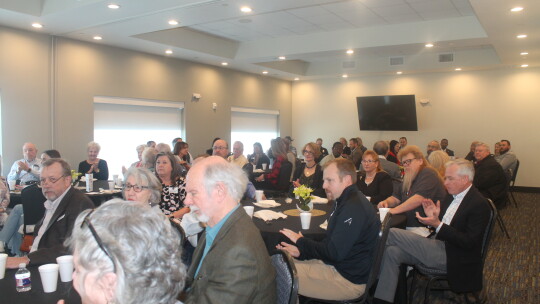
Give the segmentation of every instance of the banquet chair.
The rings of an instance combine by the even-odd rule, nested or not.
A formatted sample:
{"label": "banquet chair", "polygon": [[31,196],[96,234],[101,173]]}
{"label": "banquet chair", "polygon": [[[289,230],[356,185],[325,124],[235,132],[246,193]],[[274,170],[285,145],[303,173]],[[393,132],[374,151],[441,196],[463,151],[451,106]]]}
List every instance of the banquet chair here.
{"label": "banquet chair", "polygon": [[292,164],[288,161],[284,161],[281,166],[278,177],[277,185],[272,188],[263,188],[264,191],[267,198],[286,197],[289,189],[290,183],[290,176],[292,172]]}
{"label": "banquet chair", "polygon": [[[29,186],[25,187],[21,192],[21,201],[23,208],[24,219],[23,226],[23,235],[33,235],[33,227],[42,219],[45,213],[45,208],[44,203],[46,200],[42,192],[42,189],[36,184]],[[29,229],[31,225],[32,229]]]}
{"label": "banquet chair", "polygon": [[357,298],[348,300],[329,300],[310,298],[306,298],[305,303],[327,303],[332,304],[367,303],[373,303],[374,286],[379,277],[383,256],[386,249],[386,243],[391,225],[392,214],[388,212],[382,223],[374,249],[370,271],[364,294]]}
{"label": "banquet chair", "polygon": [[[414,266],[410,273],[412,279],[409,291],[409,299],[408,303],[412,303],[413,297],[413,292],[417,276],[423,276],[427,278],[428,282],[425,288],[423,298],[425,304],[429,304],[429,295],[431,290],[451,290],[448,281],[447,275],[445,271],[430,268],[421,264],[419,264]],[[486,258],[494,225],[498,215],[497,209],[491,200],[486,199],[491,211],[487,227],[483,235],[481,252],[482,268]],[[434,285],[439,281],[439,285]]]}
{"label": "banquet chair", "polygon": [[297,272],[293,259],[287,251],[281,250],[276,250],[276,253],[271,256],[271,262],[275,269],[276,273],[277,304],[296,304],[298,299],[298,285],[299,287]]}
{"label": "banquet chair", "polygon": [[516,166],[513,172],[511,172],[511,176],[509,180],[509,185],[507,193],[507,198],[508,202],[512,203],[513,202],[516,208],[518,208],[517,201],[515,198],[514,194],[515,186],[515,182],[518,171],[520,164],[519,160],[516,161]]}

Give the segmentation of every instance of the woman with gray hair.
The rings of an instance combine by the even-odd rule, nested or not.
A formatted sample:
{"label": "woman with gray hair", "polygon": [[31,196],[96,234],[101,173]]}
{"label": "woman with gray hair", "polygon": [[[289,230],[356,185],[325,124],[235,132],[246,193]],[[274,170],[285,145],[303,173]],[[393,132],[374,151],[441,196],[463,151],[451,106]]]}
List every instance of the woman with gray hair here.
{"label": "woman with gray hair", "polygon": [[183,288],[186,274],[185,266],[181,263],[181,241],[179,233],[164,218],[160,211],[145,204],[136,204],[116,199],[108,202],[93,210],[85,210],[78,216],[71,236],[65,243],[73,250],[74,262],[73,286],[81,296],[82,303],[159,303],[168,304],[177,303],[176,298]]}
{"label": "woman with gray hair", "polygon": [[125,184],[124,182],[123,196],[125,200],[139,202],[153,206],[158,206],[161,199],[161,195],[162,187],[160,182],[156,176],[150,171],[148,169],[131,167],[124,176]]}

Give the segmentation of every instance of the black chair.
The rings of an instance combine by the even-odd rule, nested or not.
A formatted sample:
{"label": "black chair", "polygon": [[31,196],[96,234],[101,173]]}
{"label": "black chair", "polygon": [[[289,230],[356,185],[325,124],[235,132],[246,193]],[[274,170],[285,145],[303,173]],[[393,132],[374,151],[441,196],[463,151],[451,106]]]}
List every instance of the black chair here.
{"label": "black chair", "polygon": [[[421,275],[427,277],[428,281],[427,285],[424,291],[424,304],[429,304],[429,294],[431,290],[451,290],[450,286],[449,286],[446,272],[439,270],[430,268],[421,264],[415,265],[411,272],[412,280],[409,292],[409,299],[408,303],[412,303],[413,297],[412,291],[416,282],[416,276]],[[495,222],[498,217],[497,209],[491,200],[487,199],[491,212],[487,227],[484,233],[481,252],[482,264],[485,263],[493,229]],[[434,285],[439,282],[438,286]]]}
{"label": "black chair", "polygon": [[270,188],[270,184],[267,182],[263,182],[262,184],[254,183],[255,187],[260,190],[260,189],[264,190],[267,198],[286,197],[289,189],[290,183],[290,178],[292,171],[292,164],[288,161],[284,161],[281,166],[280,171],[278,176],[278,180],[276,185]]}
{"label": "black chair", "polygon": [[511,172],[511,175],[509,181],[509,185],[507,193],[507,198],[508,202],[512,203],[513,202],[516,208],[518,208],[517,201],[515,198],[514,194],[515,186],[515,182],[518,171],[520,164],[519,160],[516,161],[516,166],[513,172]]}
{"label": "black chair", "polygon": [[382,223],[375,247],[372,259],[372,266],[368,278],[364,294],[357,298],[348,300],[340,300],[336,301],[310,298],[306,298],[306,303],[321,303],[338,304],[361,303],[372,303],[374,291],[372,291],[375,283],[378,279],[382,263],[383,256],[386,248],[386,243],[391,225],[392,214],[388,212]]}
{"label": "black chair", "polygon": [[24,219],[23,226],[23,235],[32,235],[33,233],[27,232],[27,226],[32,225],[36,225],[43,217],[45,213],[45,208],[44,203],[46,200],[42,192],[42,190],[37,184],[33,184],[35,185],[28,186],[21,191],[21,201],[23,208]]}
{"label": "black chair", "polygon": [[283,250],[277,250],[277,253],[271,256],[271,260],[276,272],[276,278],[277,304],[296,304],[298,297],[298,285],[299,287],[297,272],[292,258],[289,253]]}

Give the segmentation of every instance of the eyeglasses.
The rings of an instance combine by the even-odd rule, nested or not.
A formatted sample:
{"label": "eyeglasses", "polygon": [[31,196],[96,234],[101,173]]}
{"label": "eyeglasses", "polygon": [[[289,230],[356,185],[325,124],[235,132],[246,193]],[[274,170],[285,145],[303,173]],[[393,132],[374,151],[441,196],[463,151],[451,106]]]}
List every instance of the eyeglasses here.
{"label": "eyeglasses", "polygon": [[228,147],[219,146],[215,146],[211,149],[216,150],[226,150],[227,148]]}
{"label": "eyeglasses", "polygon": [[303,150],[302,153],[305,154],[314,155],[314,152],[306,150]]}
{"label": "eyeglasses", "polygon": [[409,166],[412,162],[414,160],[416,160],[416,158],[411,158],[413,159],[402,160],[402,164],[405,166]]}
{"label": "eyeglasses", "polygon": [[101,250],[107,255],[113,264],[113,270],[116,274],[116,264],[114,259],[112,255],[105,245],[103,243],[100,237],[98,236],[96,231],[91,223],[89,218],[92,213],[93,213],[95,209],[92,209],[85,217],[82,223],[81,224],[81,229],[82,229],[85,223],[86,223],[93,236]]}
{"label": "eyeglasses", "polygon": [[125,185],[124,188],[125,191],[128,191],[132,189],[136,192],[140,192],[145,189],[149,189],[149,187],[147,186],[132,185],[128,183],[128,184]]}
{"label": "eyeglasses", "polygon": [[47,182],[52,183],[50,184],[54,184],[56,183],[64,177],[67,177],[64,175],[61,176],[56,178],[51,177],[45,178],[40,178],[40,185],[42,185]]}
{"label": "eyeglasses", "polygon": [[376,162],[379,160],[362,160],[361,162],[365,164],[371,164]]}

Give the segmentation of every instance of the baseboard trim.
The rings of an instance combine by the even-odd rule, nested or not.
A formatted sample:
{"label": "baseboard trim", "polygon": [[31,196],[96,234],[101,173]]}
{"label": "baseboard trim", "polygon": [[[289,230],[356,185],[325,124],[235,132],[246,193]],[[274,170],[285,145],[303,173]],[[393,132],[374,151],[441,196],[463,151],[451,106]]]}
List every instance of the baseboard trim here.
{"label": "baseboard trim", "polygon": [[532,193],[540,193],[540,187],[527,187],[519,186],[515,186],[514,185],[513,190],[517,192]]}

